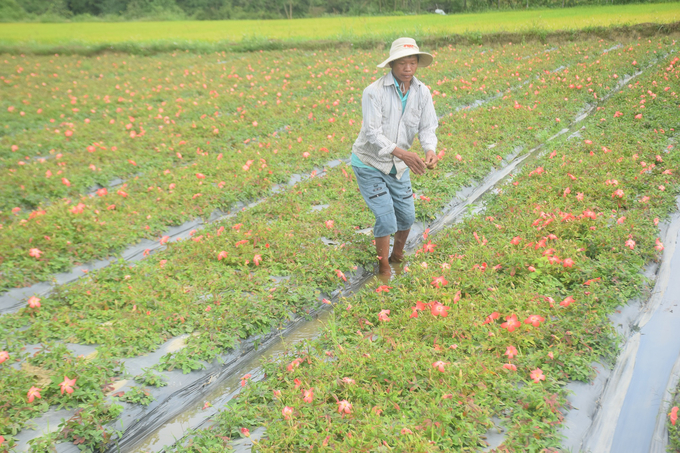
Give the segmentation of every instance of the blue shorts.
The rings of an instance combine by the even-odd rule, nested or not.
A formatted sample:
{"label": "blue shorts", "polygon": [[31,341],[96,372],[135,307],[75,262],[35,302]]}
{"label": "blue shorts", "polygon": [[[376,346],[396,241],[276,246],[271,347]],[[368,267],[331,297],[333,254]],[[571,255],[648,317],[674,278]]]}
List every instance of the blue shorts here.
{"label": "blue shorts", "polygon": [[399,231],[409,230],[415,221],[415,210],[409,169],[406,170],[401,179],[397,179],[395,175],[387,175],[376,169],[366,169],[353,166],[359,188],[364,200],[375,216],[376,220],[373,232],[375,237],[387,236]]}

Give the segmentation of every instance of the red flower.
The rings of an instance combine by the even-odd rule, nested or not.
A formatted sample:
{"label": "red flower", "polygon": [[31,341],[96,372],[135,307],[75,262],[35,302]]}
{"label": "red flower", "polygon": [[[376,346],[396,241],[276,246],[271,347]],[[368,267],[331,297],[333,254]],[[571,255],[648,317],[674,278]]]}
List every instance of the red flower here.
{"label": "red flower", "polygon": [[502,323],[500,327],[507,329],[509,333],[510,332],[514,332],[513,331],[521,326],[521,324],[518,320],[516,315],[512,314],[514,315],[508,316],[505,318],[506,322]]}
{"label": "red flower", "polygon": [[432,364],[433,369],[434,368],[439,370],[438,371],[442,372],[446,372],[444,368],[447,363],[442,361],[437,361]]}
{"label": "red flower", "polygon": [[525,319],[524,322],[526,324],[530,324],[534,326],[535,327],[539,327],[541,322],[544,322],[545,320],[546,319],[538,315],[532,315]]}
{"label": "red flower", "polygon": [[442,286],[446,286],[448,283],[448,281],[442,276],[438,277],[435,277],[431,283],[431,284],[437,288],[439,288]]}
{"label": "red flower", "polygon": [[517,369],[516,365],[509,363],[505,364],[504,363],[503,368],[504,368],[511,371],[516,371]]}
{"label": "red flower", "polygon": [[75,385],[77,379],[68,379],[67,376],[64,376],[64,380],[63,382],[59,384],[61,388],[61,394],[63,395],[65,391],[66,393],[71,394],[75,391],[74,390],[72,386]]}
{"label": "red flower", "polygon": [[563,266],[571,268],[575,263],[574,262],[571,258],[566,258],[563,262]]}
{"label": "red flower", "polygon": [[338,402],[338,412],[341,414],[345,413],[346,414],[350,414],[352,409],[352,404],[350,403],[346,400],[343,400]]}
{"label": "red flower", "polygon": [[40,392],[41,390],[42,389],[32,386],[27,393],[28,401],[30,403],[32,403],[36,397],[41,398]]}
{"label": "red flower", "polygon": [[0,351],[0,364],[9,359],[9,355],[8,351]]}
{"label": "red flower", "polygon": [[671,409],[670,416],[670,420],[673,426],[675,426],[678,416],[677,416],[679,408],[677,407],[679,406],[675,406]]}
{"label": "red flower", "polygon": [[515,357],[518,353],[517,349],[513,346],[507,346],[506,351],[504,354],[507,355],[509,359],[511,359]]}
{"label": "red flower", "polygon": [[575,301],[572,296],[569,296],[566,298],[561,302],[560,301],[560,306],[567,307],[572,303],[575,302]]}
{"label": "red flower", "polygon": [[447,310],[451,308],[438,302],[434,301],[431,305],[431,311],[432,315],[436,317],[437,316],[447,317],[448,315]]}
{"label": "red flower", "polygon": [[518,245],[520,243],[521,239],[518,235],[511,240],[511,244],[516,245]]}
{"label": "red flower", "polygon": [[487,324],[492,322],[494,320],[499,318],[500,316],[499,312],[493,312],[492,314],[488,315],[483,323],[483,324]]}
{"label": "red flower", "polygon": [[531,371],[530,376],[534,383],[538,383],[542,380],[543,380],[547,379],[540,368],[536,368],[536,369]]}
{"label": "red flower", "polygon": [[422,250],[424,252],[433,252],[436,245],[432,244],[431,241],[428,241],[428,243],[423,245]]}

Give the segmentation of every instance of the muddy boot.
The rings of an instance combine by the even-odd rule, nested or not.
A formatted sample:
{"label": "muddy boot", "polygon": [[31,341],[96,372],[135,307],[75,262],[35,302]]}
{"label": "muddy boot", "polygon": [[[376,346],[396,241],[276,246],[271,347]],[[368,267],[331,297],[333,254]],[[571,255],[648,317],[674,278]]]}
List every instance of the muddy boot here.
{"label": "muddy boot", "polygon": [[388,258],[390,245],[390,236],[377,237],[375,238],[376,252],[378,258],[379,264],[379,276],[390,278],[391,274],[391,269]]}
{"label": "muddy boot", "polygon": [[389,258],[389,263],[402,263],[404,259],[404,248],[409,235],[410,229],[408,230],[397,231],[395,234],[394,244],[391,256]]}

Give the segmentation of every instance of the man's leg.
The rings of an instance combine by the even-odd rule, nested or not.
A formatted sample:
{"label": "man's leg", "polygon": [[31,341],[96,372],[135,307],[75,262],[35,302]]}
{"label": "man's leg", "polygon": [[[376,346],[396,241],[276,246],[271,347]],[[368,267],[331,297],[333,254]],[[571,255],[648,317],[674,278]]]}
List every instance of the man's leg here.
{"label": "man's leg", "polygon": [[390,235],[380,237],[375,237],[376,252],[379,262],[379,274],[382,276],[391,276],[391,269],[388,258],[390,246]]}
{"label": "man's leg", "polygon": [[353,167],[361,194],[376,218],[376,222],[374,226],[374,234],[376,250],[376,254],[379,258],[379,276],[388,277],[391,275],[391,269],[389,265],[389,244],[390,236],[398,230],[396,218],[391,195],[389,190],[385,182],[385,178],[382,173],[377,170],[372,170]]}
{"label": "man's leg", "polygon": [[410,179],[410,173],[408,168],[400,180],[393,176],[386,178],[390,193],[392,197],[398,231],[395,234],[394,245],[390,258],[390,262],[401,263],[404,259],[404,248],[409,235],[410,229],[415,220],[415,210]]}
{"label": "man's leg", "polygon": [[397,231],[394,236],[394,243],[391,255],[389,258],[389,262],[400,263],[403,261],[404,257],[403,250],[409,235],[410,229],[405,230]]}

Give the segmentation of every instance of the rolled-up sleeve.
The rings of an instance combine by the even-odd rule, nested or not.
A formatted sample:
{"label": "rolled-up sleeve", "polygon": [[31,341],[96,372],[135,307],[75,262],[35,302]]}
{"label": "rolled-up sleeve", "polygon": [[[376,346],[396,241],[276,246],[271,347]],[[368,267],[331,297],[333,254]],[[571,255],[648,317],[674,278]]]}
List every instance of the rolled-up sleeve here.
{"label": "rolled-up sleeve", "polygon": [[383,134],[382,121],[382,107],[380,97],[367,88],[362,95],[362,109],[364,125],[367,140],[374,145],[380,148],[378,155],[381,156],[391,154],[398,145]]}
{"label": "rolled-up sleeve", "polygon": [[429,90],[425,88],[425,101],[420,120],[418,134],[422,149],[426,151],[426,152],[431,150],[436,152],[437,140],[436,134],[435,132],[438,126],[438,121],[431,94]]}

